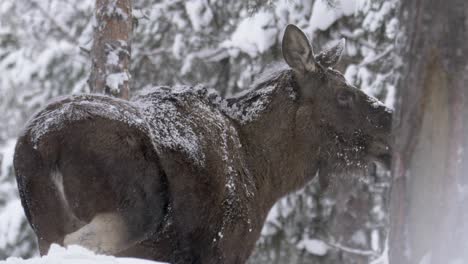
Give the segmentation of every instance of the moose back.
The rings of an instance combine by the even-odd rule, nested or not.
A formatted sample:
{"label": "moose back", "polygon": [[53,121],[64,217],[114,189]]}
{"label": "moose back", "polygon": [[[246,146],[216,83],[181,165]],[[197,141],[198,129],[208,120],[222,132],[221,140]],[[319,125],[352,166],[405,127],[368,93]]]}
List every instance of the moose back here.
{"label": "moose back", "polygon": [[248,92],[241,96],[224,99],[202,87],[158,87],[143,91],[129,102],[101,95],[76,95],[56,100],[32,117],[17,143],[14,164],[22,203],[29,221],[38,238],[41,254],[45,254],[52,243],[64,245],[78,244],[100,253],[137,257],[176,263],[244,263],[252,252],[270,208],[282,196],[303,186],[317,174],[325,180],[329,173],[362,168],[372,161],[388,163],[390,151],[388,147],[392,112],[376,100],[348,84],[340,73],[332,69],[339,59],[344,46],[344,40],[315,56],[303,31],[290,24],[286,29],[283,40],[283,57],[289,66],[261,80]]}

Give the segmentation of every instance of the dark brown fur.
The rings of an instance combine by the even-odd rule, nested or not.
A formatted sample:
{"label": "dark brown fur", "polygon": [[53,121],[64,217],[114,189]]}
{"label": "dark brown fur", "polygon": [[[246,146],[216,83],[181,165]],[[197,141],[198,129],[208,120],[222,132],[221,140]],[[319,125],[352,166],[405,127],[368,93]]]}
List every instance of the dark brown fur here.
{"label": "dark brown fur", "polygon": [[[339,59],[323,57],[335,55],[331,49],[315,60],[307,40],[301,31],[293,26],[288,26],[283,43],[283,54],[291,69],[282,71],[261,83],[245,96],[224,101],[225,106],[216,98],[210,98],[205,89],[197,89],[174,93],[167,88],[158,88],[154,92],[138,96],[129,102],[97,95],[72,96],[51,104],[33,117],[17,144],[14,161],[21,198],[28,219],[37,235],[42,255],[46,252],[51,243],[63,244],[66,236],[88,224],[98,213],[111,212],[123,218],[128,230],[124,233],[129,245],[114,253],[121,256],[132,256],[176,263],[244,263],[253,249],[269,210],[277,200],[286,194],[303,186],[319,172],[320,178],[326,178],[329,172],[364,167],[369,161],[378,160],[388,162],[388,146],[391,118],[391,112],[357,89],[348,85],[341,74],[330,69]],[[188,153],[180,144],[169,141],[172,122],[188,124],[198,140],[196,150]],[[141,113],[159,113],[163,106],[175,107],[177,115],[156,120]],[[242,118],[261,100],[267,104],[250,119]],[[118,109],[117,119],[101,114],[95,107]],[[178,127],[181,137],[190,138],[183,129]],[[61,198],[61,178],[65,199]],[[144,118],[144,125],[133,121]],[[53,121],[58,115],[60,123]],[[238,112],[229,112],[236,107]]]}

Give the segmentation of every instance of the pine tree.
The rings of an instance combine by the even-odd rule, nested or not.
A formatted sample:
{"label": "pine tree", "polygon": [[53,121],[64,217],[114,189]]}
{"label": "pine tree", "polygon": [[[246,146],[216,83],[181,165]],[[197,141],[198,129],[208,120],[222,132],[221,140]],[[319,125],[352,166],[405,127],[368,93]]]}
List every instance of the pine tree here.
{"label": "pine tree", "polygon": [[467,85],[468,81],[468,51],[467,38],[468,5],[465,1],[453,0],[446,1],[436,0],[417,2],[404,0],[400,10],[402,19],[403,31],[399,49],[403,56],[401,69],[402,75],[397,96],[398,110],[396,117],[393,171],[394,182],[392,189],[391,203],[390,264],[423,263],[468,263],[468,238],[467,197],[466,193],[468,156],[466,152],[468,127],[467,123],[468,103],[466,99],[468,95]]}
{"label": "pine tree", "polygon": [[96,25],[94,28],[93,46],[91,52],[92,67],[89,82],[92,92],[99,93],[103,93],[125,99],[129,99],[131,76],[129,70],[131,55],[131,36],[133,23],[132,10],[132,1],[128,0],[97,0],[95,9]]}

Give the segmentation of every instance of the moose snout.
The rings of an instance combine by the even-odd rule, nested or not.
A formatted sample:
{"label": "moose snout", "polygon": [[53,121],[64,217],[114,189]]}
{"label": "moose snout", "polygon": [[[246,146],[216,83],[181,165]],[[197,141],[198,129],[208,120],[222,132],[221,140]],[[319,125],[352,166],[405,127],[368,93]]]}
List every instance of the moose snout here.
{"label": "moose snout", "polygon": [[377,139],[371,147],[371,151],[375,154],[374,160],[380,163],[385,167],[388,169],[390,169],[392,153],[392,149],[390,145],[391,144],[385,143],[385,140],[381,140]]}
{"label": "moose snout", "polygon": [[376,160],[388,169],[390,168],[391,162],[391,156],[392,152],[391,143],[391,136],[392,124],[393,110],[384,106],[380,106],[378,110],[378,119],[377,123],[380,124],[377,126],[378,130],[375,135],[374,142],[371,147],[371,152],[374,153]]}
{"label": "moose snout", "polygon": [[389,108],[384,106],[383,109],[380,119],[382,127],[382,128],[390,134],[392,128],[392,124],[393,110]]}
{"label": "moose snout", "polygon": [[369,110],[368,115],[368,119],[376,130],[377,130],[376,133],[380,135],[382,137],[386,137],[383,135],[390,134],[392,127],[392,122],[393,110],[389,108],[382,104],[375,108],[376,107],[370,107]]}

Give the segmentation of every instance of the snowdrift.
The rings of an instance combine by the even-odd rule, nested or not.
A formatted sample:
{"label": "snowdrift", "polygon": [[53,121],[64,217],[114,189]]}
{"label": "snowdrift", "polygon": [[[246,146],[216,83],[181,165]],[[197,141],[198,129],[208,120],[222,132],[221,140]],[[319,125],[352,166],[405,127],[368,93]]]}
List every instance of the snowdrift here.
{"label": "snowdrift", "polygon": [[132,258],[119,258],[112,256],[98,255],[84,248],[77,246],[69,246],[67,249],[54,244],[50,249],[46,256],[29,259],[9,258],[4,261],[0,261],[0,264],[167,264],[169,263],[156,262],[147,260]]}

